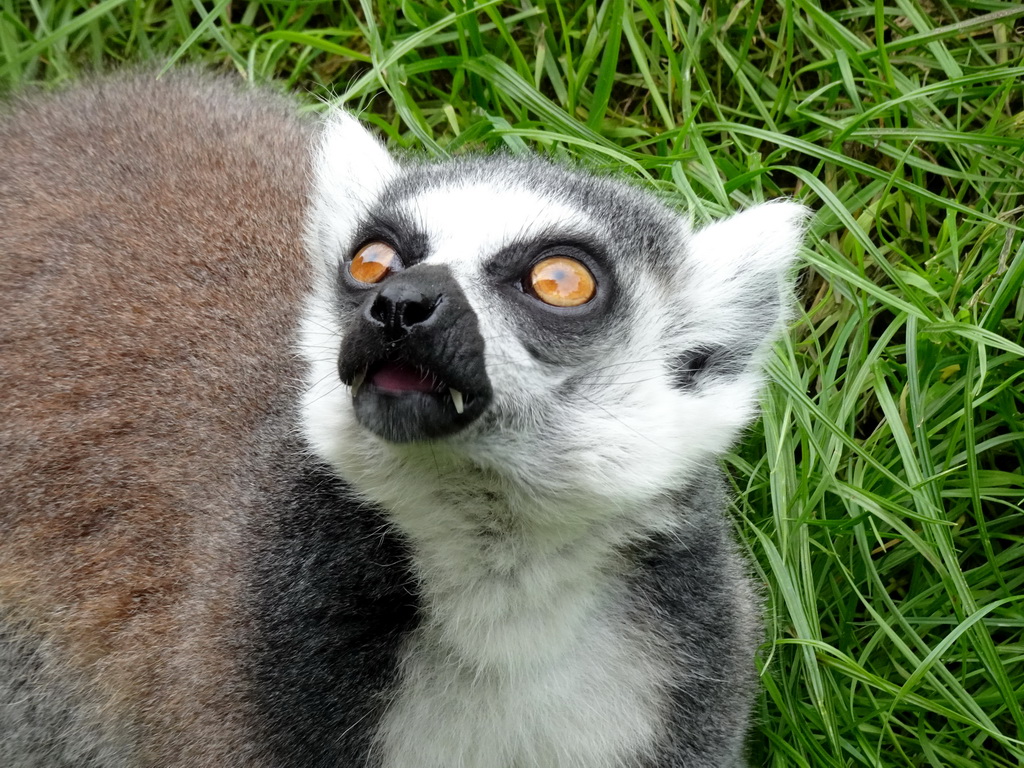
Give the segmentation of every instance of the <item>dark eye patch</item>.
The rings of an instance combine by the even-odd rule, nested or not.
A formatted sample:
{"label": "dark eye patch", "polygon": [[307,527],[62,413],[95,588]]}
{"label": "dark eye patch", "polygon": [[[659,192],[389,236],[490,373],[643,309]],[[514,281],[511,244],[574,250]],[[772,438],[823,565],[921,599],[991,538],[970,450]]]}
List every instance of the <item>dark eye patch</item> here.
{"label": "dark eye patch", "polygon": [[426,259],[430,252],[429,236],[417,227],[411,219],[397,211],[385,210],[369,214],[356,229],[351,252],[344,255],[347,261],[363,246],[376,240],[386,243],[396,250],[406,268],[410,267]]}
{"label": "dark eye patch", "polygon": [[[579,364],[607,354],[609,340],[617,318],[624,318],[627,308],[605,245],[589,236],[574,232],[553,231],[536,238],[510,243],[489,258],[484,266],[483,276],[505,307],[509,318],[517,326],[520,342],[535,359],[555,365]],[[568,258],[584,266],[595,283],[594,293],[586,302],[575,306],[554,306],[538,299],[527,287],[532,269],[547,258]]]}
{"label": "dark eye patch", "polygon": [[336,274],[335,289],[339,309],[353,311],[363,302],[365,289],[371,284],[355,279],[351,272],[352,262],[365,246],[378,243],[394,250],[398,264],[404,269],[411,267],[427,258],[430,253],[430,243],[428,235],[416,226],[410,218],[391,208],[385,208],[368,214],[357,227],[351,241],[343,246],[345,250],[339,254],[339,267]]}
{"label": "dark eye patch", "polygon": [[528,271],[531,266],[539,261],[547,254],[569,256],[577,259],[589,269],[599,281],[611,276],[609,257],[603,244],[588,235],[572,231],[551,231],[527,240],[517,240],[510,242],[490,257],[484,265],[484,275],[494,282],[518,282]]}

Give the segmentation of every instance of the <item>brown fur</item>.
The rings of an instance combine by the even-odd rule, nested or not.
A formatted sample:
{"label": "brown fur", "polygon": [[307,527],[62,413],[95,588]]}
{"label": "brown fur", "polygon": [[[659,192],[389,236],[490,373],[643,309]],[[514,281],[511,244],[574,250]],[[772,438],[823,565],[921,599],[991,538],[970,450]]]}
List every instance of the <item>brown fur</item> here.
{"label": "brown fur", "polygon": [[289,348],[307,285],[300,244],[310,130],[286,100],[253,95],[235,84],[178,73],[156,82],[150,77],[126,78],[78,88],[55,99],[27,100],[0,122],[0,543],[0,629],[16,627],[17,641],[45,656],[45,665],[70,670],[87,719],[117,724],[103,736],[130,764],[235,766],[260,764],[259,758],[237,752],[246,741],[238,721],[237,692],[229,686],[237,593],[238,524],[232,512],[246,507],[251,442],[299,379]]}

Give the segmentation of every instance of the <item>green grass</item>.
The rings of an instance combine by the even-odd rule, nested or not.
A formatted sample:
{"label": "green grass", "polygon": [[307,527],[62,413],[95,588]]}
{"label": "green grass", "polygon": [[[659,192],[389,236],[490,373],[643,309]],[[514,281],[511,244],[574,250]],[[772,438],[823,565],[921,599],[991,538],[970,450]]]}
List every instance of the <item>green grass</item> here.
{"label": "green grass", "polygon": [[738,3],[646,0],[522,0],[516,3],[416,0],[374,6],[305,2],[129,2],[125,0],[0,0],[0,90],[29,81],[62,81],[85,69],[144,58],[198,60],[260,80],[275,79],[319,97],[332,95],[364,113],[396,146],[450,154],[470,149],[531,149],[636,173],[702,221],[779,194],[792,196],[816,209],[799,285],[801,310],[770,368],[774,385],[765,397],[763,420],[728,459],[738,496],[737,522],[756,559],[770,599],[758,727],[751,744],[755,766],[1024,766],[1024,406],[1024,231],[1024,6],[992,0],[746,0]]}

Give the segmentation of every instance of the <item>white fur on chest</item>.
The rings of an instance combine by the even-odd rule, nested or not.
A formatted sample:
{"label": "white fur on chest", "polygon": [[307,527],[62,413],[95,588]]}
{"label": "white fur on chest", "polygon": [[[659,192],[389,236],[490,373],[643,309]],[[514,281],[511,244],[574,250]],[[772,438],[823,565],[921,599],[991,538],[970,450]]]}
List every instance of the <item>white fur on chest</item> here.
{"label": "white fur on chest", "polygon": [[630,765],[633,758],[650,748],[659,730],[657,674],[652,661],[601,621],[586,628],[587,636],[566,648],[560,657],[543,661],[531,669],[473,669],[446,653],[426,631],[410,639],[399,696],[386,717],[379,737],[385,768],[434,768],[463,766],[467,768],[526,768],[537,765],[552,768],[601,768]]}
{"label": "white fur on chest", "polygon": [[[638,756],[650,751],[661,732],[668,664],[653,631],[645,635],[634,617],[625,616],[626,597],[612,560],[608,530],[558,543],[556,531],[532,542],[507,532],[481,537],[467,518],[434,537],[422,524],[431,517],[419,511],[416,538],[422,545],[416,558],[423,581],[424,623],[406,642],[396,693],[379,731],[376,747],[382,768],[609,768],[634,765]],[[448,509],[447,520],[459,519]]]}

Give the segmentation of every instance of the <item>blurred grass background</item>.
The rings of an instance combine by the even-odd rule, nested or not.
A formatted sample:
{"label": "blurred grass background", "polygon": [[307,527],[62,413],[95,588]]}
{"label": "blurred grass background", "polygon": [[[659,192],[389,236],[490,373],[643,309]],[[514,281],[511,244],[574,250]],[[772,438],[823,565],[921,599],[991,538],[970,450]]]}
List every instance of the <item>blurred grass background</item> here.
{"label": "blurred grass background", "polygon": [[328,99],[362,110],[394,146],[442,154],[481,149],[537,150],[640,176],[701,222],[776,195],[792,196],[816,210],[799,283],[800,312],[769,370],[775,384],[765,396],[763,420],[727,460],[737,490],[737,523],[756,560],[769,600],[758,725],[750,746],[753,766],[903,766],[1020,768],[1024,763],[1024,425],[1021,388],[1024,383],[1024,5],[989,0],[743,0],[733,3],[680,0],[542,0],[379,3],[83,0],[0,0],[0,92],[140,60],[199,62],[299,92],[312,110]]}

